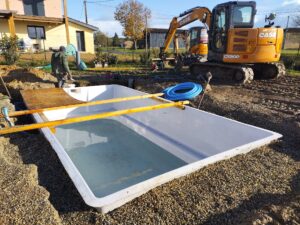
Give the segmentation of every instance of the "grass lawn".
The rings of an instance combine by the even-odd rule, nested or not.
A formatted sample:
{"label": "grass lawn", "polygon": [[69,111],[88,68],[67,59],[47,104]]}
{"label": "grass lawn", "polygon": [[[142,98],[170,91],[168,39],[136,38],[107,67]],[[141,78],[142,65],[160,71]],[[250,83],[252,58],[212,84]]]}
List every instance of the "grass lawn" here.
{"label": "grass lawn", "polygon": [[299,55],[300,58],[300,51],[298,55],[298,49],[284,49],[286,50],[282,50],[282,55],[291,55],[295,56]]}
{"label": "grass lawn", "polygon": [[133,71],[148,70],[151,68],[149,67],[150,68],[146,67],[143,67],[139,65],[138,66],[130,65],[114,65],[114,66],[102,68],[101,67],[99,68],[89,68],[86,70],[91,71]]}
{"label": "grass lawn", "polygon": [[300,71],[296,70],[287,70],[287,74],[291,75],[292,76],[300,76]]}

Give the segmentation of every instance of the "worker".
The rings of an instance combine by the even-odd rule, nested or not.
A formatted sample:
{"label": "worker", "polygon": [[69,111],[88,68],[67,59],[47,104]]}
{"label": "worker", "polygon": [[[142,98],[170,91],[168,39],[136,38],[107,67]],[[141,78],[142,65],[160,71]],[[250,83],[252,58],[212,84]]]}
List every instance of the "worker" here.
{"label": "worker", "polygon": [[58,84],[57,86],[61,89],[66,81],[67,80],[74,81],[74,80],[70,71],[68,63],[68,58],[66,52],[66,48],[63,46],[61,46],[58,51],[53,52],[51,59],[52,75],[56,76],[58,80]]}

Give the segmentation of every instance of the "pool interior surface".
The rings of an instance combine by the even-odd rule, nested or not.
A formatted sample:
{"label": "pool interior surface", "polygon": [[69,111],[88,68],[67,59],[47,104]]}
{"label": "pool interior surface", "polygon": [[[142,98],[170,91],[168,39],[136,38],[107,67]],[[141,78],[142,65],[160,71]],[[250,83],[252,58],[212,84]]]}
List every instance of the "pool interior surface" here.
{"label": "pool interior surface", "polygon": [[96,197],[103,197],[156,176],[188,164],[175,156],[118,121],[113,119],[102,119],[97,120],[60,126],[59,126],[55,135],[58,139]]}

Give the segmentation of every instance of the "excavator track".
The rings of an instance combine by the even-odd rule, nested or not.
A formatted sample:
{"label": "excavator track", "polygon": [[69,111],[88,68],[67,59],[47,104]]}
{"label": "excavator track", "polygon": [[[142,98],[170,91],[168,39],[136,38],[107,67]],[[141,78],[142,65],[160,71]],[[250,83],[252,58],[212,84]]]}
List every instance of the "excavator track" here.
{"label": "excavator track", "polygon": [[206,74],[207,72],[211,72],[214,78],[215,77],[220,77],[225,78],[227,77],[234,80],[238,83],[244,84],[246,83],[250,83],[254,78],[254,72],[251,66],[246,65],[226,64],[211,62],[204,62],[200,63],[195,63],[191,65],[190,66],[190,71],[193,76],[197,76]]}
{"label": "excavator track", "polygon": [[284,64],[279,62],[274,62],[276,63],[263,63],[255,64],[252,66],[254,73],[255,80],[256,79],[273,79],[286,75],[286,70]]}

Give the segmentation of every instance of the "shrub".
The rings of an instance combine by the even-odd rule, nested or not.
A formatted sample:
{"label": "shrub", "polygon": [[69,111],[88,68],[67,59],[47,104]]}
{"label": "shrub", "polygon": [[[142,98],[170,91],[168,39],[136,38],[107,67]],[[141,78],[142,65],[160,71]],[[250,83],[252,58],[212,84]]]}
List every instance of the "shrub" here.
{"label": "shrub", "polygon": [[4,57],[6,64],[11,65],[16,63],[19,58],[19,55],[17,51],[18,49],[18,37],[16,36],[7,36],[5,33],[0,40],[0,52],[3,57]]}
{"label": "shrub", "polygon": [[160,50],[159,48],[152,48],[151,51],[151,56],[154,58],[159,58]]}
{"label": "shrub", "polygon": [[108,64],[111,65],[116,65],[118,62],[118,57],[116,55],[108,54],[107,61],[108,59]]}
{"label": "shrub", "polygon": [[110,65],[116,65],[118,62],[118,57],[115,55],[108,53],[103,53],[101,48],[97,48],[96,51],[96,57],[94,61],[94,63],[100,63],[104,65],[106,62]]}
{"label": "shrub", "polygon": [[149,52],[144,52],[140,54],[140,62],[143,64],[147,64],[151,62],[151,53]]}
{"label": "shrub", "polygon": [[295,57],[293,56],[282,56],[281,59],[282,60],[284,64],[287,69],[293,69],[295,65]]}

